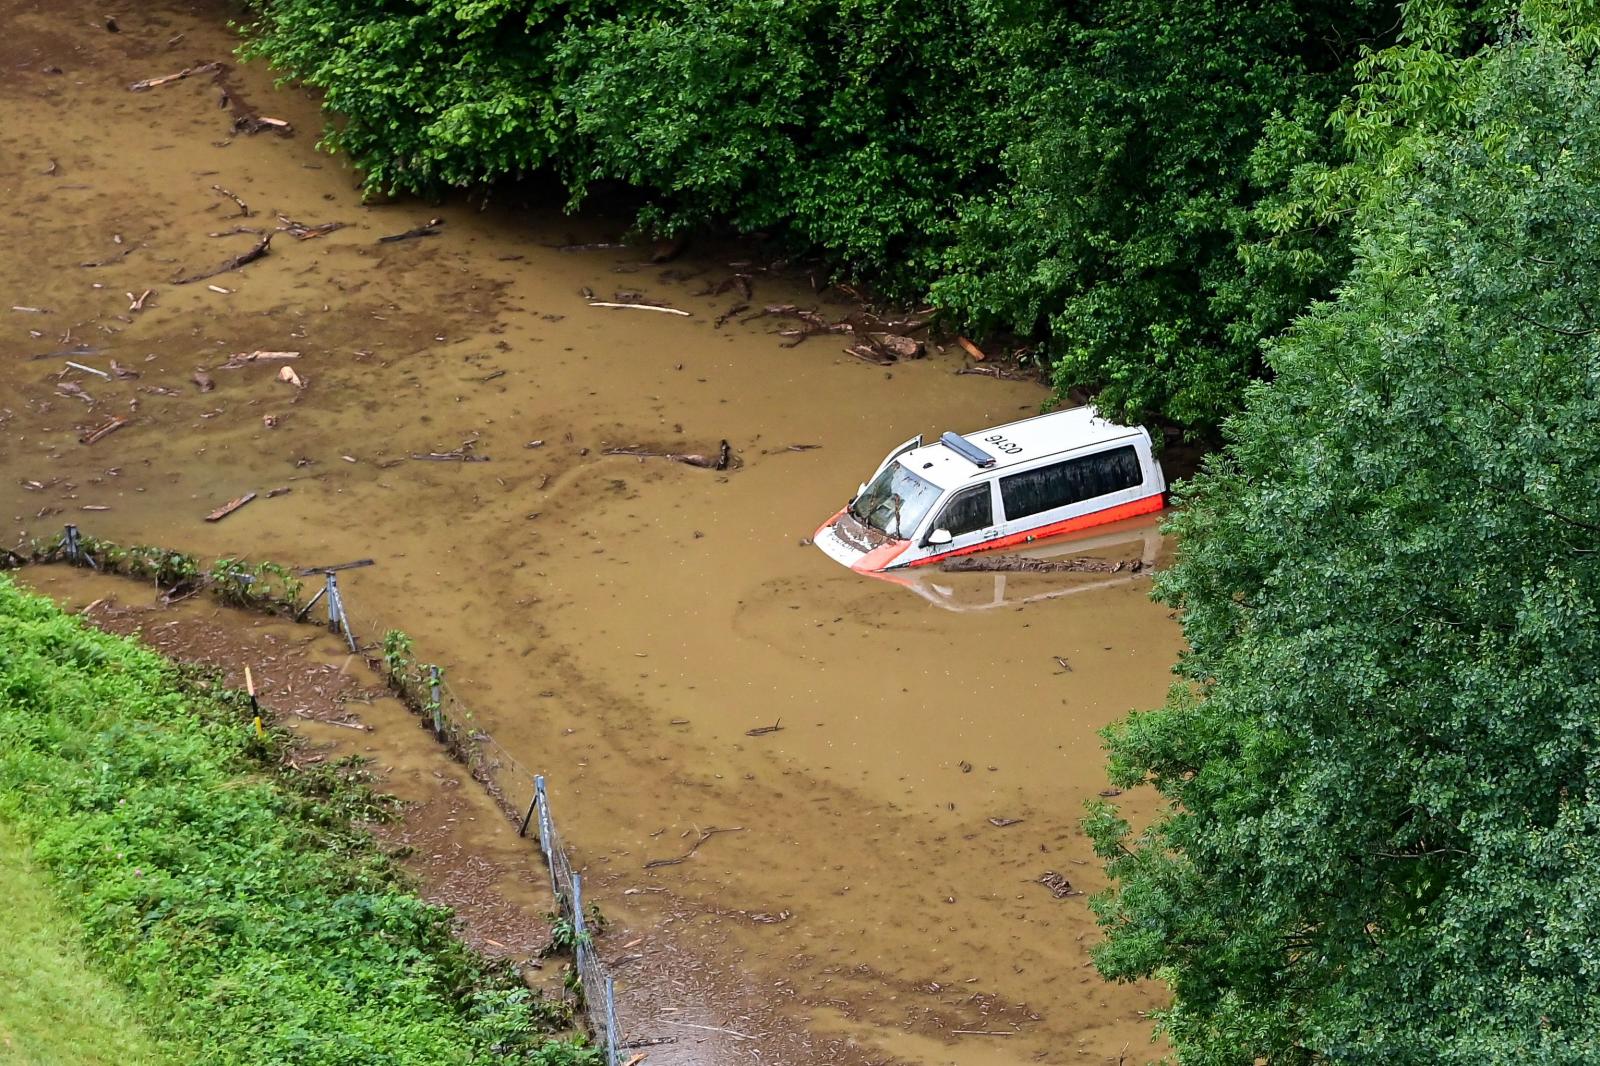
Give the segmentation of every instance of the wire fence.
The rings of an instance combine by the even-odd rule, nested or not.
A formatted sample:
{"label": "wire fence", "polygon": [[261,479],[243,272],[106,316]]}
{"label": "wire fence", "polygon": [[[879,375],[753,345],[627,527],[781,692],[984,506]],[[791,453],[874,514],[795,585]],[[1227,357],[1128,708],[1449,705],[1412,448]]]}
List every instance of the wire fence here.
{"label": "wire fence", "polygon": [[[367,560],[338,567],[298,571],[299,577],[323,576],[325,583],[304,605],[295,602],[298,585],[290,585],[288,597],[267,594],[261,570],[214,568],[208,580],[214,583],[221,577],[238,585],[229,599],[275,610],[287,610],[295,620],[325,626],[343,638],[352,653],[372,661],[404,703],[423,718],[424,725],[462,762],[518,826],[520,837],[533,832],[546,863],[559,916],[570,924],[580,1008],[609,1066],[620,1066],[620,1052],[625,1043],[616,1012],[614,980],[592,947],[593,920],[584,913],[583,885],[551,812],[544,776],[529,769],[489,733],[477,727],[476,716],[445,679],[439,667],[416,662],[401,628],[384,625],[376,615],[353,619],[338,577],[339,571],[371,563]],[[127,550],[84,536],[70,524],[61,538],[43,551],[34,551],[35,562],[62,561],[99,570],[145,574],[139,568],[152,549]],[[258,596],[237,596],[238,589],[257,588]],[[282,567],[270,569],[271,573],[288,574]]]}

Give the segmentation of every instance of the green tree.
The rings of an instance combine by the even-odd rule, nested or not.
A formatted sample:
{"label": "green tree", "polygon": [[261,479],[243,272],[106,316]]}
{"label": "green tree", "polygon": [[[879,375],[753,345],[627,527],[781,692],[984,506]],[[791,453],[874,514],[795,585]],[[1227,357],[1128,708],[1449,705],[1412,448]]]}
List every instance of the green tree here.
{"label": "green tree", "polygon": [[556,66],[555,46],[571,24],[612,12],[614,6],[588,0],[261,0],[256,19],[246,26],[246,57],[265,57],[286,76],[322,90],[325,108],[339,117],[326,128],[323,146],[347,152],[364,171],[368,189],[429,194],[508,177],[519,177],[555,165],[569,148],[571,123],[555,97],[566,75]]}
{"label": "green tree", "polygon": [[907,302],[932,298],[958,328],[1015,333],[1056,366],[1057,385],[1097,388],[1107,411],[1131,419],[1159,416],[1208,427],[1235,409],[1245,384],[1260,370],[1259,343],[1334,284],[1347,264],[1343,226],[1304,225],[1305,211],[1334,212],[1313,173],[1344,161],[1342,136],[1325,122],[1349,88],[1364,47],[1393,44],[1394,0],[1338,3],[1110,0],[1063,6],[1038,0],[667,0],[262,0],[247,50],[323,91],[336,120],[324,141],[349,153],[374,188],[428,193],[541,171],[564,182],[572,205],[623,183],[643,202],[638,223],[654,233],[719,228],[769,235],[796,252],[821,254],[833,271]]}
{"label": "green tree", "polygon": [[[1251,156],[1273,115],[1294,114],[1299,130],[1320,124],[1349,88],[1362,41],[1380,40],[1382,27],[1395,21],[1392,4],[1205,1],[1174,6],[1149,0],[1101,0],[1074,11],[1060,31],[1054,60],[1020,71],[1003,120],[1013,131],[1001,156],[1006,178],[991,194],[966,199],[960,206],[960,234],[933,289],[934,300],[980,328],[1009,330],[1041,341],[1060,387],[1086,386],[1098,392],[1101,409],[1132,421],[1160,415],[1188,424],[1212,426],[1238,407],[1244,387],[1260,370],[1259,344],[1335,282],[1345,265],[1338,234],[1313,234],[1295,241],[1298,256],[1281,255],[1246,279],[1241,249],[1259,237],[1251,209],[1283,175]],[[1335,146],[1315,133],[1293,147],[1322,162]]]}
{"label": "green tree", "polygon": [[1354,268],[1336,299],[1307,313],[1267,353],[1274,382],[1254,387],[1225,452],[1184,490],[1179,561],[1160,578],[1159,595],[1182,610],[1188,645],[1179,686],[1162,710],[1134,715],[1107,733],[1115,782],[1151,782],[1171,806],[1137,834],[1108,807],[1092,812],[1089,825],[1116,884],[1095,906],[1108,937],[1096,960],[1108,978],[1163,977],[1174,995],[1160,1022],[1183,1063],[1587,1064],[1600,1060],[1600,483],[1600,321],[1593,315],[1600,285],[1600,84],[1590,35],[1565,12],[1525,11],[1500,43],[1458,71],[1462,119],[1453,129],[1418,122],[1393,140],[1357,213]]}

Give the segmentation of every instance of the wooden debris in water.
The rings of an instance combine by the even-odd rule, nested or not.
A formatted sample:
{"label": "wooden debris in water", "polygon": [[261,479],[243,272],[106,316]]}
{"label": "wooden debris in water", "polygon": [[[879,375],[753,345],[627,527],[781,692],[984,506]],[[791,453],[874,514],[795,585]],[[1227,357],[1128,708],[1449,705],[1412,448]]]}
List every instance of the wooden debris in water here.
{"label": "wooden debris in water", "polygon": [[1024,820],[1019,818],[999,817],[989,817],[988,822],[998,828],[1003,828],[1020,823]]}
{"label": "wooden debris in water", "polygon": [[226,363],[219,365],[216,369],[236,369],[256,362],[293,360],[299,358],[301,353],[297,351],[272,351],[256,350],[256,351],[236,353],[230,355]]}
{"label": "wooden debris in water", "polygon": [[191,380],[199,389],[203,393],[207,393],[214,390],[215,384],[208,374],[202,369],[198,369],[191,375]]}
{"label": "wooden debris in water", "polygon": [[110,373],[72,361],[65,361],[65,365],[71,368],[99,376],[104,379],[108,379],[111,377]]}
{"label": "wooden debris in water", "polygon": [[753,728],[746,731],[746,735],[754,737],[766,735],[782,730],[781,721],[781,716],[771,725]]}
{"label": "wooden debris in water", "polygon": [[209,62],[193,67],[185,68],[175,73],[133,82],[128,87],[129,91],[140,92],[202,74],[215,74],[221,71],[223,65],[219,62]]}
{"label": "wooden debris in water", "polygon": [[214,268],[200,273],[174,279],[174,284],[186,284],[206,279],[220,274],[238,269],[267,255],[270,249],[270,244],[273,234],[269,232],[263,235],[255,245],[241,254],[230,258]]}
{"label": "wooden debris in water", "polygon": [[490,462],[490,457],[473,454],[466,450],[459,449],[446,452],[410,453],[411,460],[426,461]]}
{"label": "wooden debris in water", "polygon": [[135,297],[133,293],[129,292],[126,294],[130,302],[128,310],[132,312],[144,311],[147,299],[156,292],[152,289],[145,289],[139,296]]}
{"label": "wooden debris in water", "polygon": [[597,301],[590,301],[588,306],[601,308],[628,309],[666,313],[686,317],[690,316],[691,312],[671,307],[649,304]]}
{"label": "wooden debris in water", "polygon": [[963,350],[975,360],[981,362],[987,360],[987,354],[966,337],[958,335],[956,340]]}
{"label": "wooden debris in water", "polygon": [[299,240],[306,240],[316,238],[346,227],[346,223],[336,221],[319,224],[305,224],[279,213],[278,218],[280,223],[279,230],[287,233]]}
{"label": "wooden debris in water", "polygon": [[444,219],[434,218],[423,224],[401,233],[379,237],[376,243],[391,243],[431,236],[438,235],[438,227],[444,224]]}
{"label": "wooden debris in water", "polygon": [[252,501],[257,497],[257,492],[251,491],[228,502],[205,516],[205,522],[217,522],[222,520]]}
{"label": "wooden debris in water", "polygon": [[1061,899],[1083,894],[1079,891],[1074,889],[1069,880],[1063,875],[1054,871],[1045,871],[1036,881],[1051,890],[1053,898]]}
{"label": "wooden debris in water", "polygon": [[1023,381],[1034,380],[1031,376],[1025,373],[996,366],[997,367],[963,367],[953,372],[958,375],[970,375],[990,377],[999,380]]}
{"label": "wooden debris in water", "polygon": [[83,445],[92,445],[111,433],[131,423],[131,419],[119,416],[111,416],[107,422],[96,428],[81,435],[79,439]]}
{"label": "wooden debris in water", "polygon": [[67,396],[81,400],[92,407],[94,401],[92,396],[85,391],[82,387],[73,382],[67,381],[61,381],[56,384],[57,391]]}
{"label": "wooden debris in water", "polygon": [[663,458],[693,466],[721,471],[728,469],[732,459],[730,443],[725,439],[720,442],[719,450],[715,456],[697,453],[674,453],[637,446],[632,446],[606,449],[602,454],[629,456],[643,458],[656,457]]}
{"label": "wooden debris in water", "polygon": [[252,214],[250,207],[236,194],[218,184],[212,184],[211,189],[220,195],[233,201],[239,209],[237,214],[224,217],[230,218],[239,217],[249,218]]}
{"label": "wooden debris in water", "polygon": [[700,836],[684,855],[675,858],[651,860],[644,864],[644,869],[650,869],[680,864],[694,855],[699,848],[716,834],[744,831],[744,827],[734,827],[722,828],[712,827],[701,832]]}

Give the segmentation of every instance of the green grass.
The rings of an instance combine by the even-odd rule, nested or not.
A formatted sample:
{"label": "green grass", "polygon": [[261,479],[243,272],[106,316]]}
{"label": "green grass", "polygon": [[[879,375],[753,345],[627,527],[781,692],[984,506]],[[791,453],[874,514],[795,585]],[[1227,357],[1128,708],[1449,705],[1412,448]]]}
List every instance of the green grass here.
{"label": "green grass", "polygon": [[101,975],[78,941],[78,924],[55,903],[44,872],[35,865],[23,840],[5,824],[0,828],[0,944],[0,1062],[22,1066],[173,1066],[195,1059],[153,1039],[137,1019],[131,996]]}
{"label": "green grass", "polygon": [[383,809],[355,766],[343,763],[308,775],[279,769],[288,737],[254,730],[246,700],[189,675],[138,643],[89,629],[42,598],[25,594],[0,574],[0,818],[30,850],[99,970],[130,993],[135,1009],[160,1037],[202,1050],[198,1061],[224,1066],[265,1063],[331,1066],[524,1064],[579,1066],[595,1061],[592,1051],[548,1036],[565,1022],[561,1008],[531,993],[511,972],[487,965],[452,936],[450,912],[425,903],[358,822]]}

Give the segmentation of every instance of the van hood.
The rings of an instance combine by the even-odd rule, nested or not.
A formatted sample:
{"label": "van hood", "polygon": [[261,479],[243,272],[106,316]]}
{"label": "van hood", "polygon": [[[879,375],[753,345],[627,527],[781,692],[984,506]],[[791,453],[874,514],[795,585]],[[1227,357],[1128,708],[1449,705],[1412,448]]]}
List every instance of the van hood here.
{"label": "van hood", "polygon": [[842,509],[819,528],[812,539],[815,545],[833,560],[854,570],[865,572],[877,572],[888,568],[910,545],[910,541],[891,538],[859,521],[847,509]]}

